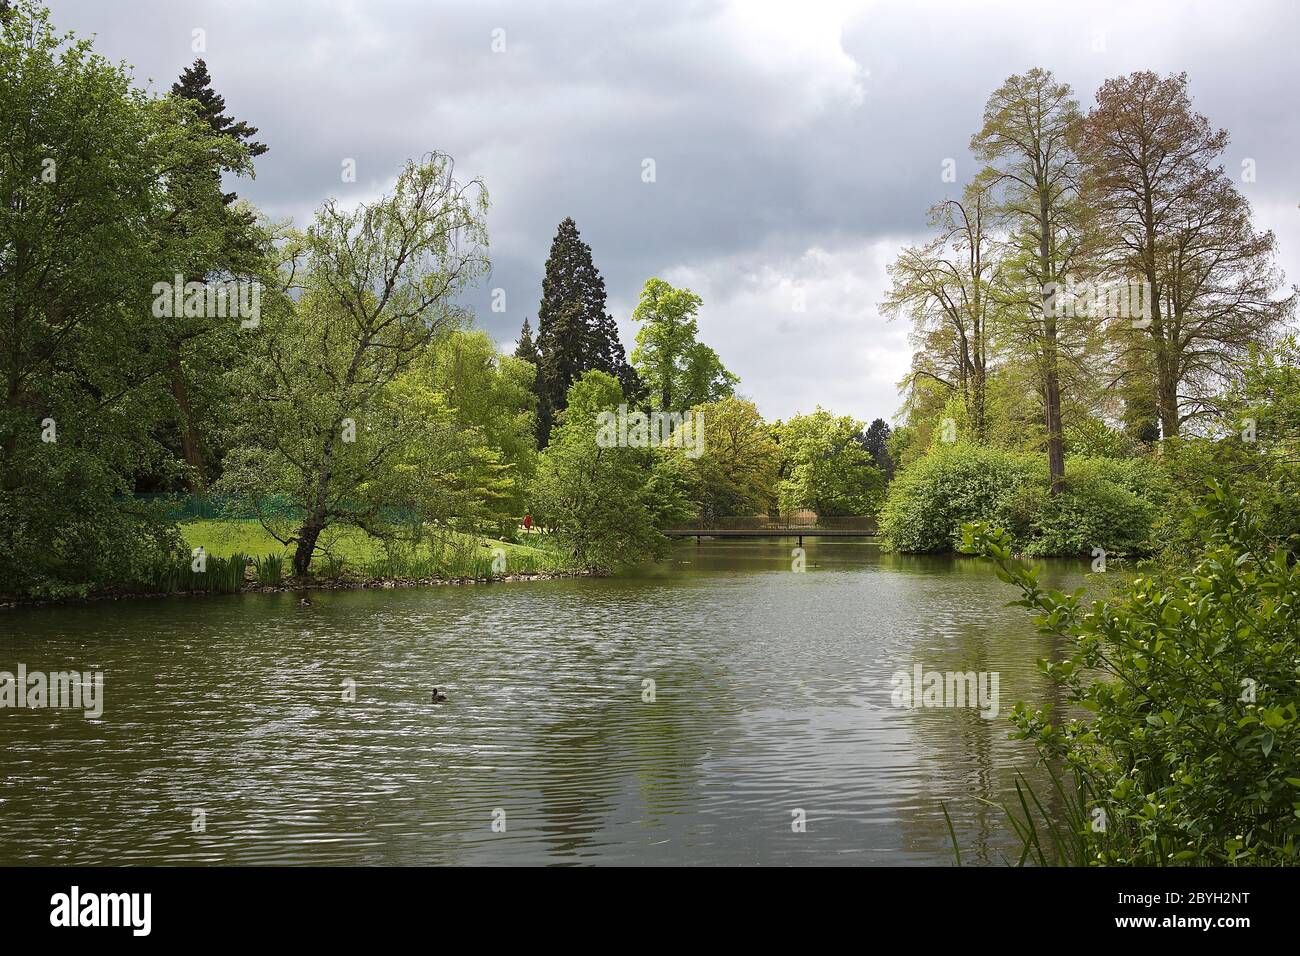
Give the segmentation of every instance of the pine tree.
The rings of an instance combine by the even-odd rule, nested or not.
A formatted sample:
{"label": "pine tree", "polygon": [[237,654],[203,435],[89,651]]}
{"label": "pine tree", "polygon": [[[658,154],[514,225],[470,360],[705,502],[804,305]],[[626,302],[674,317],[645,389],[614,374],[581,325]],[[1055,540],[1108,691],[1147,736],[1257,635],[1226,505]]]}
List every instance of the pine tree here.
{"label": "pine tree", "polygon": [[532,336],[529,320],[525,318],[514,354],[516,358],[529,362],[536,367],[539,360],[538,352]]}
{"label": "pine tree", "polygon": [[572,218],[566,218],[558,227],[545,268],[542,299],[538,309],[537,360],[538,428],[540,446],[547,443],[556,415],[564,409],[569,386],[586,371],[595,369],[616,376],[628,396],[639,394],[637,379],[627,361],[613,317],[607,313],[604,281],[593,262],[590,247],[582,241]]}
{"label": "pine tree", "polygon": [[[259,130],[243,121],[237,121],[225,114],[225,99],[211,87],[211,78],[204,60],[199,57],[192,66],[183,71],[178,81],[172,84],[171,94],[189,99],[197,103],[199,115],[209,124],[214,133],[227,136],[246,146],[251,156],[255,158],[266,153],[269,147],[252,139]],[[236,197],[236,193],[223,193],[223,200],[228,206]]]}
{"label": "pine tree", "polygon": [[[253,212],[229,208],[237,197],[237,193],[221,191],[222,173],[233,169],[229,161],[213,156],[211,160],[174,175],[172,191],[180,214],[177,225],[182,231],[188,228],[186,213],[200,216],[198,196],[219,197],[226,214],[217,261],[221,270],[234,273],[255,271],[261,253]],[[190,487],[196,491],[206,486],[203,430],[191,402],[191,383],[185,369],[186,357],[213,328],[212,323],[201,322],[175,329],[169,364],[172,394],[177,404],[179,437],[182,453],[190,470]],[[225,114],[225,99],[211,87],[211,78],[204,60],[199,57],[170,88],[172,95],[190,100],[196,105],[199,122],[207,124],[216,135],[230,138],[245,147],[250,158],[260,156],[268,151],[268,146],[253,139],[258,129]],[[186,280],[204,281],[208,275],[191,275]]]}

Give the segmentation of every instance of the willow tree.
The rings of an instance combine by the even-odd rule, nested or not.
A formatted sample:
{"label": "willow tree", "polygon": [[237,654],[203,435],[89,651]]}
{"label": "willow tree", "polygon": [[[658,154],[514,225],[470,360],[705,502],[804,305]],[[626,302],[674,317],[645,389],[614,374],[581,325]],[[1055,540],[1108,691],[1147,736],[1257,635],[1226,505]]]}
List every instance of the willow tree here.
{"label": "willow tree", "polygon": [[294,572],[305,575],[324,531],[350,527],[384,539],[393,538],[404,515],[418,525],[439,510],[442,487],[429,477],[452,472],[460,440],[455,423],[440,413],[437,397],[403,378],[443,334],[460,325],[466,314],[455,302],[459,293],[486,272],[486,193],[479,181],[456,182],[450,157],[436,153],[404,167],[391,194],[350,211],[330,199],[300,241],[304,274],[300,297],[280,300],[264,317],[250,362],[240,374],[239,390],[245,397],[234,449],[228,457],[220,487],[256,504],[264,527],[282,543],[295,546]]}
{"label": "willow tree", "polygon": [[1136,372],[1154,377],[1145,390],[1154,397],[1162,436],[1177,436],[1185,422],[1209,411],[1222,381],[1253,347],[1266,344],[1292,307],[1293,297],[1276,297],[1282,279],[1273,266],[1276,246],[1272,232],[1255,232],[1249,205],[1219,163],[1229,136],[1192,109],[1185,73],[1161,77],[1148,70],[1105,81],[1078,133],[1078,150],[1085,162],[1085,194],[1096,220],[1094,255],[1114,282],[1139,281],[1146,283],[1148,315],[1111,317],[1121,375]]}
{"label": "willow tree", "polygon": [[987,164],[977,178],[978,186],[995,192],[1000,222],[1009,234],[1012,255],[1023,278],[1024,292],[1008,300],[1011,336],[1026,350],[1037,366],[1044,407],[1048,459],[1052,493],[1062,490],[1065,470],[1061,406],[1061,307],[1057,297],[1077,259],[1081,237],[1079,189],[1080,169],[1069,140],[1081,117],[1069,84],[1058,83],[1050,71],[1037,68],[1009,78],[990,97],[984,109],[982,129],[971,139],[971,149],[978,160]]}
{"label": "willow tree", "polygon": [[904,384],[910,391],[921,377],[939,383],[947,390],[959,394],[976,442],[987,438],[987,387],[992,330],[1001,299],[996,288],[1000,280],[999,263],[992,230],[994,215],[987,190],[972,185],[960,200],[946,200],[931,209],[931,224],[939,226],[939,235],[924,246],[907,246],[888,270],[893,284],[881,309],[891,317],[906,316],[913,324],[912,342],[915,348],[912,369]]}

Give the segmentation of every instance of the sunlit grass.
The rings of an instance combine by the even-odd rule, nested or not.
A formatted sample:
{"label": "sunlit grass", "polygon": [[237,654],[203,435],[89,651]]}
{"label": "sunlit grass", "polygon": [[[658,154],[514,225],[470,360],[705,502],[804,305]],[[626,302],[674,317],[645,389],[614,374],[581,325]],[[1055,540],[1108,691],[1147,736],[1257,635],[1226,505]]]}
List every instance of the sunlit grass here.
{"label": "sunlit grass", "polygon": [[[515,543],[448,531],[435,542],[391,552],[382,543],[359,530],[348,528],[322,537],[323,548],[313,557],[312,574],[329,579],[351,576],[421,580],[436,578],[483,578],[501,575],[492,567],[498,548],[504,553],[504,574],[523,574],[563,570],[564,563],[542,535],[531,535],[529,543]],[[293,547],[282,545],[254,519],[221,519],[184,522],[179,527],[190,548],[202,546],[210,556],[259,555],[257,578],[261,584],[277,584],[281,575],[292,574]],[[273,557],[282,561],[279,571],[274,570]]]}

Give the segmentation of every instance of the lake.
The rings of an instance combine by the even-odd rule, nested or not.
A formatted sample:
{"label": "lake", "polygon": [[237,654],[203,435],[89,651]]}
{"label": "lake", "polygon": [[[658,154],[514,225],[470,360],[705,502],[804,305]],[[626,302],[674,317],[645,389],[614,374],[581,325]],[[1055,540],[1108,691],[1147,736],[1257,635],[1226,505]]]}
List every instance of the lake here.
{"label": "lake", "polygon": [[[1003,606],[1015,596],[983,562],[965,558],[889,556],[867,542],[808,539],[806,573],[792,572],[791,541],[681,542],[664,564],[622,576],[412,589],[312,592],[310,607],[291,594],[177,598],[0,611],[0,671],[104,671],[103,714],[93,719],[78,710],[0,709],[0,864],[952,864],[941,804],[949,807],[967,862],[999,863],[1012,844],[999,811],[979,801],[1007,799],[1017,770],[1033,771],[1032,749],[1008,738],[1010,709],[1018,699],[1044,705],[1056,694],[1035,664],[1064,650],[1036,633],[1027,611]],[[990,721],[975,707],[893,707],[891,674],[925,670],[997,673],[1001,713]],[[1083,582],[1086,562],[1048,563],[1044,583],[1067,589]],[[435,684],[450,698],[438,706],[428,699]]]}

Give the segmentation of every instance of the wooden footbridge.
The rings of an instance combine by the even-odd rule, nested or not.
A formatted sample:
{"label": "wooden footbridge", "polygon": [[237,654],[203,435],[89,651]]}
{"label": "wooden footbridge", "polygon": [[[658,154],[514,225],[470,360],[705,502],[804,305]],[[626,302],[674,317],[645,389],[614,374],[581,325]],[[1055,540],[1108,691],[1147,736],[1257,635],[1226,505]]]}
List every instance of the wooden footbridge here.
{"label": "wooden footbridge", "polygon": [[879,537],[877,523],[873,517],[867,516],[771,518],[764,516],[743,516],[695,521],[665,529],[663,533],[670,538],[696,538],[698,544],[705,538],[727,539],[746,538],[797,538],[800,547],[804,537],[872,539]]}

